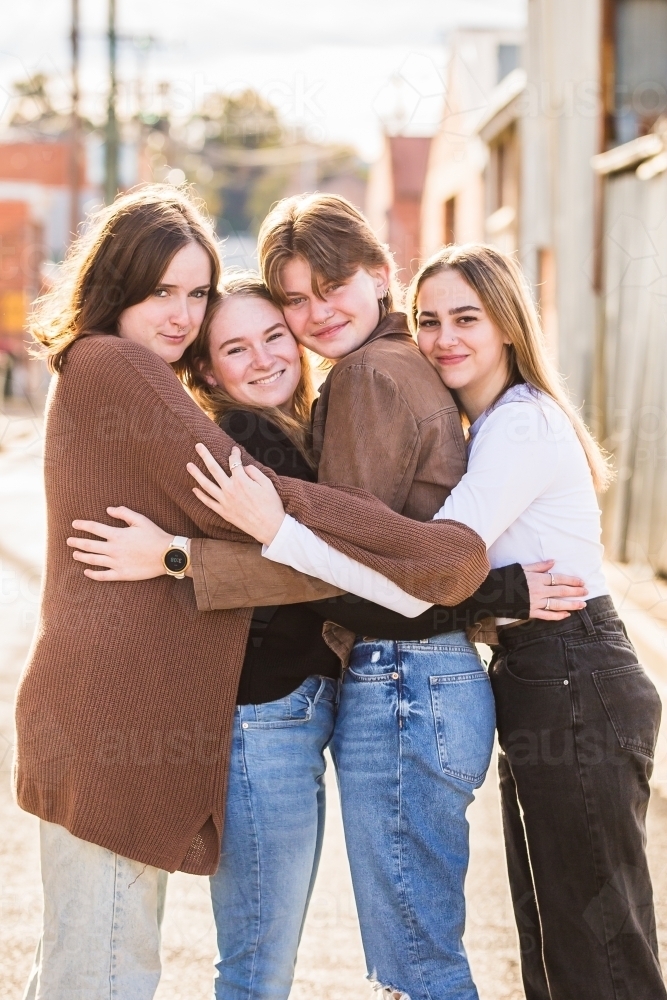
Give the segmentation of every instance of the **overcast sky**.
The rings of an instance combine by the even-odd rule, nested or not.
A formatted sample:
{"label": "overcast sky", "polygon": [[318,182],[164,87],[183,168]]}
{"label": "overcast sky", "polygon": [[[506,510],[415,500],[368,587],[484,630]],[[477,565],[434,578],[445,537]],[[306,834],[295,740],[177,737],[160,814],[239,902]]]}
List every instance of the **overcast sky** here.
{"label": "overcast sky", "polygon": [[[526,0],[235,0],[117,0],[119,32],[126,36],[153,36],[157,42],[144,57],[130,39],[121,44],[119,78],[134,81],[141,72],[147,102],[157,81],[170,80],[184,114],[209,90],[253,86],[272,98],[289,121],[301,124],[313,139],[352,142],[368,160],[378,154],[383,116],[402,105],[414,132],[428,132],[439,115],[445,32],[457,26],[519,26],[524,23]],[[0,84],[8,89],[12,81],[39,70],[60,76],[64,88],[67,82],[70,0],[20,0],[4,10],[0,40]],[[107,0],[80,0],[82,19],[82,81],[91,107],[101,110],[105,84],[106,60],[103,37],[106,21]]]}

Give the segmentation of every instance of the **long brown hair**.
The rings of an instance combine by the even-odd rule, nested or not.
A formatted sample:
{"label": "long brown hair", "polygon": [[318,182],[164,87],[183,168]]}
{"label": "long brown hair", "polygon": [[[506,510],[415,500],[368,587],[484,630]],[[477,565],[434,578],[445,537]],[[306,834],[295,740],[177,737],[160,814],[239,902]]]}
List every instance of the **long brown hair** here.
{"label": "long brown hair", "polygon": [[276,302],[285,305],[287,300],[282,282],[282,271],[285,264],[296,257],[301,257],[309,264],[312,274],[312,290],[320,296],[323,286],[333,281],[346,281],[361,267],[368,270],[388,265],[390,273],[390,285],[384,297],[379,300],[380,319],[396,308],[400,295],[400,290],[395,277],[395,263],[389,248],[380,241],[361,212],[343,197],[329,194],[314,194],[285,198],[276,204],[262,223],[258,238],[258,255],[263,278]]}
{"label": "long brown hair", "polygon": [[548,356],[538,315],[521,268],[514,258],[489,245],[473,243],[448,246],[440,250],[421,267],[410,284],[407,296],[408,319],[413,332],[417,332],[418,297],[420,289],[427,279],[445,270],[455,270],[477,294],[494,325],[510,338],[508,379],[501,395],[512,385],[526,383],[550,396],[568,416],[585,452],[596,490],[601,491],[607,488],[613,476],[608,457],[594,439],[570,400],[562,378]]}
{"label": "long brown hair", "polygon": [[198,243],[208,254],[211,264],[211,301],[220,278],[220,263],[213,229],[200,206],[189,192],[166,185],[145,185],[118,197],[111,205],[96,212],[91,218],[87,229],[71,246],[53,289],[37,301],[28,328],[39,345],[33,351],[46,360],[51,371],[60,371],[67,348],[81,335],[91,332],[116,334],[119,317],[125,309],[145,300],[154,291],[175,254],[189,243]]}
{"label": "long brown hair", "polygon": [[208,311],[197,338],[186,351],[178,364],[178,373],[200,407],[219,424],[228,412],[237,409],[251,410],[261,415],[279,427],[297,446],[311,466],[315,468],[310,441],[311,411],[315,395],[310,362],[306,352],[301,356],[301,374],[289,413],[277,407],[266,407],[236,400],[220,385],[211,385],[205,377],[211,374],[210,349],[210,336],[212,324],[219,311],[232,296],[244,296],[262,299],[277,307],[268,289],[257,273],[250,271],[241,271],[224,276],[220,284],[216,300]]}

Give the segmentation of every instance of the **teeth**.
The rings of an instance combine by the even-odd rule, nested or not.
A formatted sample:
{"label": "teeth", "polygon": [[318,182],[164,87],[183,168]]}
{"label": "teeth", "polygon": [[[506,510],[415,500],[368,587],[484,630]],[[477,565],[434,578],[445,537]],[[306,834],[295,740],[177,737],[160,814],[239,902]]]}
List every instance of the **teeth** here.
{"label": "teeth", "polygon": [[263,385],[267,385],[272,383],[276,381],[284,372],[284,370],[280,370],[273,375],[263,379],[254,380],[251,384]]}

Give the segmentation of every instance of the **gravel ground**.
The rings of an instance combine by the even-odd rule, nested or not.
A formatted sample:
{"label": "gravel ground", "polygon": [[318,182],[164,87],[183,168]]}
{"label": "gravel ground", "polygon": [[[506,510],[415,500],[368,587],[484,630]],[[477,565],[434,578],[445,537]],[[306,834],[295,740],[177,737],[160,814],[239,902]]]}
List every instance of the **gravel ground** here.
{"label": "gravel ground", "polygon": [[[38,569],[43,549],[43,507],[40,462],[41,423],[26,416],[0,417],[0,737],[0,998],[20,999],[37,940],[41,911],[37,819],[20,811],[12,800],[10,788],[13,694],[35,624],[39,587]],[[329,815],[321,868],[303,938],[292,996],[295,1000],[368,1000],[375,995],[364,979],[364,965],[344,846],[334,780],[328,784]],[[524,995],[520,983],[517,947],[507,885],[495,774],[491,773],[470,811],[472,858],[467,887],[469,912],[466,942],[481,1000],[520,1000]],[[178,873],[170,878],[163,938],[164,971],[156,1000],[202,1000],[211,996],[211,969],[215,948],[207,880]],[[661,947],[667,953],[667,799],[654,793],[649,814],[649,850],[655,886]]]}

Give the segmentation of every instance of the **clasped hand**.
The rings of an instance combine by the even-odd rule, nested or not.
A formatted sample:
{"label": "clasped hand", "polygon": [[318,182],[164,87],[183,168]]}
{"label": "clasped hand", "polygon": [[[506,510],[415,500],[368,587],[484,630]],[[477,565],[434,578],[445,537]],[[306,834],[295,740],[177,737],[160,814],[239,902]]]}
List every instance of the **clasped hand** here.
{"label": "clasped hand", "polygon": [[283,504],[270,479],[255,466],[242,466],[239,447],[232,448],[229,460],[231,475],[227,474],[203,444],[196,444],[196,450],[214,480],[208,479],[194,463],[188,463],[187,469],[202,489],[195,487],[193,491],[200,501],[220,516],[260,542],[267,545],[273,541],[285,517]]}

